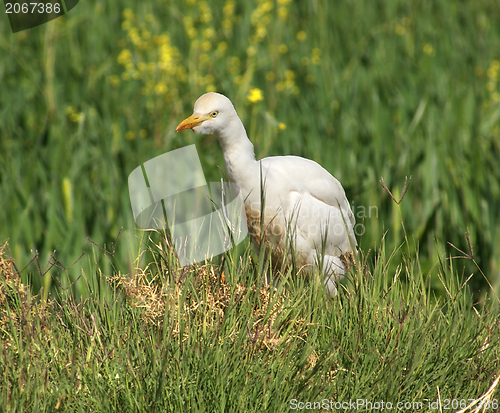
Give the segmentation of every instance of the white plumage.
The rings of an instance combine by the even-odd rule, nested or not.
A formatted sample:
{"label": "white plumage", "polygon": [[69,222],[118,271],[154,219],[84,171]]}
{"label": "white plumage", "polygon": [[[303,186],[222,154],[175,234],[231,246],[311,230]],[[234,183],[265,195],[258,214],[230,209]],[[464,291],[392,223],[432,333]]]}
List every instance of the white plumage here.
{"label": "white plumage", "polygon": [[356,240],[354,234],[355,219],[340,182],[316,162],[296,156],[275,156],[256,161],[253,146],[247,136],[245,129],[230,100],[223,95],[216,93],[206,93],[195,102],[193,114],[178,125],[176,131],[191,129],[196,133],[213,134],[217,137],[222,148],[228,179],[239,187],[243,196],[249,229],[255,244],[264,244],[270,249],[272,262],[275,267],[291,264],[293,255],[296,268],[306,275],[313,274],[316,268],[320,268],[323,275],[326,290],[333,297],[337,292],[335,282],[342,279],[356,249]]}

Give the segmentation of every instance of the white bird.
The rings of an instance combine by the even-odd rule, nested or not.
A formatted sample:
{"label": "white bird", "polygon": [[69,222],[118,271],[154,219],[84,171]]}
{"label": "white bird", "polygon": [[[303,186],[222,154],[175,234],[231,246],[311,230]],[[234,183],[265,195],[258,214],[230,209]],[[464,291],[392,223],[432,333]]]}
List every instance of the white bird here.
{"label": "white bird", "polygon": [[231,182],[239,187],[244,200],[248,226],[255,245],[265,245],[275,268],[286,267],[294,263],[299,272],[309,276],[320,270],[323,275],[326,290],[332,297],[337,294],[336,281],[342,280],[356,252],[356,240],[354,234],[355,219],[341,183],[315,161],[296,156],[275,156],[256,160],[253,146],[231,101],[224,95],[211,92],[203,95],[195,102],[193,114],[178,125],[176,131],[190,129],[199,134],[215,134],[222,147],[227,176]]}

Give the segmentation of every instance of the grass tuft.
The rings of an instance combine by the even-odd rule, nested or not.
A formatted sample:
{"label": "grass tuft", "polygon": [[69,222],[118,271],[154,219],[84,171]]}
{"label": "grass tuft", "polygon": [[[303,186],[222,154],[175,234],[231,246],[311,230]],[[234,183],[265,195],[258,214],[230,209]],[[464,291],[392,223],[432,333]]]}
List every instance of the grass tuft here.
{"label": "grass tuft", "polygon": [[[105,283],[87,298],[76,302],[70,290],[60,290],[58,297],[44,302],[16,281],[16,274],[3,246],[1,262],[3,288],[0,308],[3,316],[0,361],[2,376],[0,395],[8,411],[35,409],[72,411],[85,409],[95,411],[242,411],[282,411],[299,402],[331,403],[356,400],[414,403],[414,411],[425,411],[438,400],[444,408],[447,399],[465,400],[458,408],[492,406],[497,402],[500,353],[500,324],[496,315],[497,298],[475,303],[468,287],[468,279],[461,283],[453,266],[454,259],[440,261],[435,270],[446,294],[437,296],[429,286],[432,277],[421,272],[418,263],[418,251],[410,251],[393,272],[391,262],[406,245],[386,255],[383,240],[380,249],[361,256],[334,299],[327,297],[321,281],[296,279],[284,275],[278,286],[266,285],[264,273],[256,273],[249,249],[236,264],[229,259],[179,269],[169,249],[151,238],[146,249],[153,257],[149,265],[126,274],[116,273],[105,277]],[[478,399],[474,407],[469,399]]]}

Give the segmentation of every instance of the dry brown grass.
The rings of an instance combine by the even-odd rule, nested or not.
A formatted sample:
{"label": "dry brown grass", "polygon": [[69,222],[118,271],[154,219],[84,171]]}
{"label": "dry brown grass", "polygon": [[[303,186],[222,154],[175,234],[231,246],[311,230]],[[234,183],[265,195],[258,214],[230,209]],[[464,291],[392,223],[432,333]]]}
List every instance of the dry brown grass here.
{"label": "dry brown grass", "polygon": [[[183,332],[185,336],[193,332],[193,329],[216,330],[222,323],[229,306],[237,306],[248,299],[252,307],[251,316],[246,325],[248,336],[251,341],[263,345],[269,349],[275,348],[281,342],[276,321],[284,307],[283,303],[286,298],[286,292],[282,295],[273,294],[274,287],[270,285],[260,287],[253,286],[249,288],[241,283],[229,284],[224,274],[216,274],[216,268],[212,264],[191,267],[189,275],[179,273],[187,270],[179,268],[175,283],[167,274],[153,275],[149,268],[143,269],[137,268],[135,273],[131,275],[115,275],[108,278],[110,283],[122,289],[130,306],[141,309],[141,314],[144,322],[159,327],[164,321],[167,313],[172,326],[172,334],[180,335],[179,320],[183,325]],[[234,338],[239,332],[235,330],[229,338]]]}
{"label": "dry brown grass", "polygon": [[10,323],[19,324],[22,311],[27,309],[28,305],[28,290],[26,286],[22,284],[21,279],[14,267],[12,259],[8,255],[8,241],[0,248],[0,330],[1,338],[8,338],[7,330]]}
{"label": "dry brown grass", "polygon": [[3,345],[10,346],[12,343],[13,325],[15,330],[23,329],[29,334],[31,323],[38,322],[43,330],[47,330],[49,312],[47,311],[51,302],[40,300],[38,295],[34,297],[27,286],[23,284],[20,275],[15,267],[8,248],[8,241],[0,249],[0,335]]}
{"label": "dry brown grass", "polygon": [[26,286],[23,285],[19,276],[16,271],[12,260],[8,255],[8,242],[4,242],[6,243],[0,247],[0,277],[2,281],[0,284],[0,307],[1,311],[5,311],[6,303],[12,299],[12,294],[17,294],[22,301],[26,301],[28,292]]}
{"label": "dry brown grass", "polygon": [[[289,295],[285,292],[276,294],[272,285],[258,287],[254,285],[249,287],[237,282],[230,284],[223,273],[217,273],[217,267],[210,264],[193,266],[189,268],[169,269],[163,268],[161,273],[152,271],[153,263],[143,268],[138,268],[130,275],[116,274],[106,278],[111,286],[123,292],[129,306],[140,310],[142,320],[150,326],[161,327],[167,318],[171,334],[179,335],[182,327],[183,339],[196,331],[215,331],[222,324],[228,308],[245,304],[244,321],[236,323],[240,328],[234,330],[228,338],[233,339],[245,328],[250,342],[269,349],[275,349],[282,341],[279,334],[280,325],[277,321],[282,311],[287,307],[283,305]],[[4,343],[12,343],[12,324],[18,329],[37,320],[43,326],[50,310],[55,308],[51,303],[40,300],[38,296],[32,296],[28,287],[23,284],[8,252],[8,245],[6,242],[0,249],[0,334]],[[304,319],[293,320],[297,333],[294,337],[300,337],[307,327]],[[176,273],[172,277],[169,271]]]}

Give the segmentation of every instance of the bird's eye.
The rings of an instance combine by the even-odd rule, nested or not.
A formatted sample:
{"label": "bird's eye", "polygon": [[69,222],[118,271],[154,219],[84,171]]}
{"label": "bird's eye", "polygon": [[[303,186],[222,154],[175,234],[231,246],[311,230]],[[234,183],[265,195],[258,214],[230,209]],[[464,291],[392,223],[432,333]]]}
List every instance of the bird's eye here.
{"label": "bird's eye", "polygon": [[209,115],[213,118],[215,118],[218,114],[220,112],[216,111],[214,111]]}

